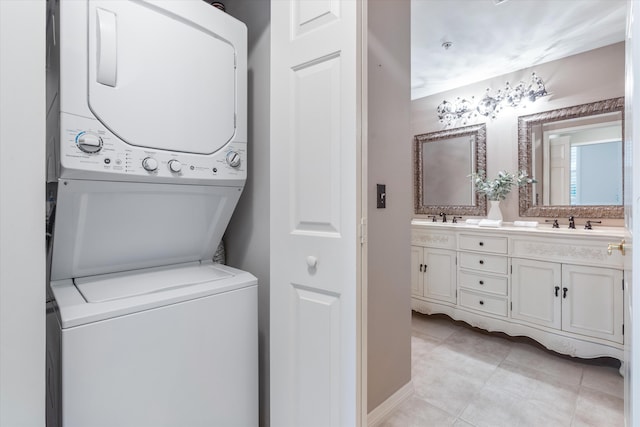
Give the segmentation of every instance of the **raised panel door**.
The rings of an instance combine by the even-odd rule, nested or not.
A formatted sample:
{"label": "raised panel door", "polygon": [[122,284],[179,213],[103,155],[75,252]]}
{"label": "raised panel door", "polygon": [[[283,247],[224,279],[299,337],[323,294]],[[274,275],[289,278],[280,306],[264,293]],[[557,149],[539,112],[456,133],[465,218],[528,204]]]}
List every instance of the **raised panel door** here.
{"label": "raised panel door", "polygon": [[418,246],[411,246],[411,291],[412,295],[423,296],[423,248]]}
{"label": "raised panel door", "polygon": [[523,259],[512,259],[512,318],[544,326],[561,329],[561,264],[549,262],[536,261]]}
{"label": "raised panel door", "polygon": [[614,341],[619,343],[623,342],[622,328],[623,320],[623,304],[622,271],[603,268],[568,265],[562,265],[563,284],[562,313],[562,327],[565,331]]}
{"label": "raised panel door", "polygon": [[424,276],[423,291],[425,297],[453,303],[456,303],[456,252],[447,250],[424,248],[424,260],[423,268]]}

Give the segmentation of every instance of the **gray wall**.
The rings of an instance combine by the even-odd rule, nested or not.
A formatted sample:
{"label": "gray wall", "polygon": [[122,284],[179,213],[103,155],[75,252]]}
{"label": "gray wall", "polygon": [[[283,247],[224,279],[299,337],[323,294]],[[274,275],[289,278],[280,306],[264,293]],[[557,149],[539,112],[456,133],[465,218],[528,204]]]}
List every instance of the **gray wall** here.
{"label": "gray wall", "polygon": [[[410,0],[370,0],[368,4],[368,130],[368,185],[368,310],[368,388],[368,412],[374,409],[411,380],[410,246],[410,226],[412,199],[412,142],[410,128]],[[387,209],[376,209],[376,184],[386,184]]]}
{"label": "gray wall", "polygon": [[224,3],[229,14],[244,22],[248,29],[248,177],[245,188],[225,236],[227,264],[252,273],[258,280],[259,359],[260,375],[260,426],[269,426],[269,256],[269,231],[270,227],[269,204],[270,186],[269,182],[270,168],[270,115],[269,111],[270,99],[270,0],[229,0]]}
{"label": "gray wall", "polygon": [[0,427],[44,426],[45,421],[45,250],[44,246],[45,190],[45,0],[0,1],[0,320]]}

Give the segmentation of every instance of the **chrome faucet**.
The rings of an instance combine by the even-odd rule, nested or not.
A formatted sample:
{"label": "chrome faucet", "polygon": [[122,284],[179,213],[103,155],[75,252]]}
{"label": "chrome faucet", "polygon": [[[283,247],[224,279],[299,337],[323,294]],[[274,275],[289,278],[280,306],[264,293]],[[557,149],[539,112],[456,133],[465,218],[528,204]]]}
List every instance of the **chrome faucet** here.
{"label": "chrome faucet", "polygon": [[456,220],[461,219],[462,219],[462,216],[454,216],[452,220],[452,223],[457,223],[458,221]]}
{"label": "chrome faucet", "polygon": [[569,229],[575,229],[575,220],[574,216],[569,216],[568,221],[569,219]]}
{"label": "chrome faucet", "polygon": [[432,222],[437,222],[436,218],[437,219],[438,218],[434,215],[431,215],[428,217],[432,219]]}
{"label": "chrome faucet", "polygon": [[444,212],[440,212],[439,216],[442,217],[442,222],[445,223],[447,222],[447,218],[445,213]]}

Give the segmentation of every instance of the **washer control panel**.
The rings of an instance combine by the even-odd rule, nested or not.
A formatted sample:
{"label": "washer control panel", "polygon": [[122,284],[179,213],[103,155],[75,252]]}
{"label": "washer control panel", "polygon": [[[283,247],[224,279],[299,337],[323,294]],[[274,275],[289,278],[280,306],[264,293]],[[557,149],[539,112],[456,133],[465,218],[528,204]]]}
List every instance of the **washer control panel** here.
{"label": "washer control panel", "polygon": [[134,146],[126,143],[113,134],[96,120],[69,115],[61,113],[60,163],[61,167],[60,178],[74,178],[122,180],[133,180],[167,182],[185,181],[205,183],[209,181],[237,181],[246,179],[246,142],[231,141],[219,151],[207,155],[166,151]]}

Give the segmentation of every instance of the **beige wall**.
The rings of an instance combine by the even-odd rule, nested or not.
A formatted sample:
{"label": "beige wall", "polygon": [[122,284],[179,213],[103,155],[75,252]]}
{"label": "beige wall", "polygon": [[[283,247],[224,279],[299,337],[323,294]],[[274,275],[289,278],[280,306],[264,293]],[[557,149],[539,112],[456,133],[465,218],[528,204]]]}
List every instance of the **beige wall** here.
{"label": "beige wall", "polygon": [[[487,174],[492,178],[499,170],[518,171],[517,126],[517,116],[530,114],[616,97],[624,96],[624,42],[605,47],[519,71],[453,90],[412,101],[411,106],[411,127],[412,135],[442,130],[444,126],[437,121],[436,110],[437,105],[446,99],[451,100],[457,97],[481,97],[488,86],[494,92],[508,81],[515,85],[519,80],[527,80],[534,71],[545,81],[546,87],[550,95],[537,101],[525,109],[504,109],[495,120],[482,118],[478,123],[486,120],[487,130]],[[505,222],[519,219],[518,212],[518,190],[512,192],[501,205]],[[607,220],[609,225],[622,225],[622,220]],[[414,215],[410,206],[413,217],[424,217],[420,215]],[[472,120],[469,124],[477,123]]]}
{"label": "beige wall", "polygon": [[[368,2],[368,115],[367,138],[368,162],[368,261],[368,391],[368,412],[374,409],[411,380],[410,241],[409,226],[412,201],[411,170],[411,135],[409,131],[410,97],[410,32],[407,24],[410,20],[410,0],[385,1],[373,0]],[[386,184],[387,209],[376,209],[376,184]]]}

